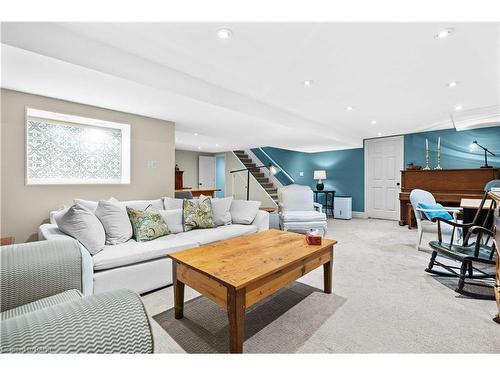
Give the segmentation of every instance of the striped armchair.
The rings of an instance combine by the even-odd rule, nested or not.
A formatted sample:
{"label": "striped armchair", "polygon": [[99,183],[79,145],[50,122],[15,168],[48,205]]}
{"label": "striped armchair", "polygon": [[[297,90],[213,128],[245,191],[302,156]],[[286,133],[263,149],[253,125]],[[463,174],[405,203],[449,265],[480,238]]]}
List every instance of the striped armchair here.
{"label": "striped armchair", "polygon": [[133,292],[125,289],[83,297],[82,292],[82,263],[80,249],[78,243],[72,240],[44,241],[0,247],[1,262],[0,295],[1,306],[0,351],[4,353],[151,353],[153,349],[152,334],[149,319],[139,296]]}

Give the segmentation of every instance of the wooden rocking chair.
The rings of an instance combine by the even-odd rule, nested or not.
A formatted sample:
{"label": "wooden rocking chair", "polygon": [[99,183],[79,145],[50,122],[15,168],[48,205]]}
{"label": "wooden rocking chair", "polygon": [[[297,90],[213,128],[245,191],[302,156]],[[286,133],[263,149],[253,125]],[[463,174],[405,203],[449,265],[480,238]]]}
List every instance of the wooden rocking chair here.
{"label": "wooden rocking chair", "polygon": [[[484,265],[495,265],[495,244],[488,245],[493,235],[493,225],[492,216],[495,202],[491,201],[489,205],[486,217],[482,223],[479,223],[480,219],[480,215],[487,201],[487,196],[492,187],[496,186],[500,186],[500,180],[492,180],[485,187],[485,193],[472,223],[459,223],[451,221],[438,217],[433,218],[433,222],[437,222],[438,228],[438,241],[430,241],[429,245],[433,250],[429,264],[425,271],[436,275],[443,276],[458,277],[459,279],[456,292],[475,298],[493,299],[493,296],[486,295],[465,291],[464,288],[467,279],[494,279],[495,275],[494,271],[491,273],[477,267],[478,263]],[[454,236],[455,230],[453,230],[450,242],[446,243],[442,241],[441,224],[442,222],[462,230],[464,234],[463,239],[461,244],[454,243]],[[436,259],[438,255],[450,260],[462,263],[458,266],[444,263]],[[468,284],[482,286],[486,286],[483,284],[468,282]],[[441,267],[444,271],[434,269],[435,265]],[[470,241],[474,235],[474,242]]]}

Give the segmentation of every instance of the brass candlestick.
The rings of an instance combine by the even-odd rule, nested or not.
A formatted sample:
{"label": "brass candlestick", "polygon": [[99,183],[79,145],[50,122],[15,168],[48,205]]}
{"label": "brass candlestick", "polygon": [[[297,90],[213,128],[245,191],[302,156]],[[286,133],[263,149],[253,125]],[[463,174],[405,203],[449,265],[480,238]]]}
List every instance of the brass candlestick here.
{"label": "brass candlestick", "polygon": [[424,168],[422,169],[425,170],[430,170],[431,168],[429,166],[429,153],[427,141],[426,139],[426,145],[425,162],[426,164]]}
{"label": "brass candlestick", "polygon": [[440,151],[441,150],[440,145],[440,137],[438,138],[437,153],[437,164],[435,168],[433,169],[437,170],[441,170],[443,169],[440,165],[440,160],[441,156]]}

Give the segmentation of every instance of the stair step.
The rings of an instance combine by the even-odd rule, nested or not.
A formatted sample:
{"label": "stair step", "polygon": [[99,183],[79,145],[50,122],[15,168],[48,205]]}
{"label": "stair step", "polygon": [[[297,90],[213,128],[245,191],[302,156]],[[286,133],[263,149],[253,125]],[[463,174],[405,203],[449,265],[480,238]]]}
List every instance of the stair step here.
{"label": "stair step", "polygon": [[267,188],[265,189],[267,193],[271,195],[276,194],[277,194],[277,189],[275,188],[267,189]]}
{"label": "stair step", "polygon": [[248,162],[243,162],[243,164],[244,164],[246,168],[255,168],[256,166],[256,164],[252,162],[246,163]]}
{"label": "stair step", "polygon": [[259,178],[264,178],[268,179],[264,174],[263,172],[256,172],[256,171],[252,173],[254,177],[258,179]]}
{"label": "stair step", "polygon": [[257,180],[260,184],[264,183],[268,183],[269,181],[269,179],[267,178],[256,178]]}
{"label": "stair step", "polygon": [[271,182],[267,183],[261,183],[261,186],[265,189],[273,189],[275,188],[273,183]]}
{"label": "stair step", "polygon": [[245,151],[243,150],[234,150],[233,152],[236,154],[245,154]]}

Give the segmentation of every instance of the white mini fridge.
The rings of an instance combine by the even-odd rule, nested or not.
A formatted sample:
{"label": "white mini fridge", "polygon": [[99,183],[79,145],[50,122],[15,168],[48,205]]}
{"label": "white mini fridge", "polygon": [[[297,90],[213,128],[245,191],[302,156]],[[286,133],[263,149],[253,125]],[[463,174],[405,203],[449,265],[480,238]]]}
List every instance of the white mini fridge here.
{"label": "white mini fridge", "polygon": [[352,219],[352,197],[348,196],[335,196],[334,201],[334,215],[335,219],[342,219],[347,220]]}

